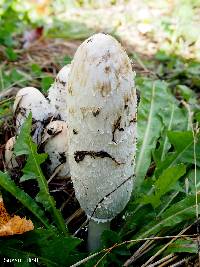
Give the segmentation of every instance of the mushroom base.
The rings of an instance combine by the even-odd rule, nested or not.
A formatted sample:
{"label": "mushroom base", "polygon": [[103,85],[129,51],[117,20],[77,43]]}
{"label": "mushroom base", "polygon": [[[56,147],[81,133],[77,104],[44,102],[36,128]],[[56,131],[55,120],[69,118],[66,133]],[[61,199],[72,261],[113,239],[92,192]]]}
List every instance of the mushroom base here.
{"label": "mushroom base", "polygon": [[96,250],[100,248],[101,244],[101,236],[104,231],[110,229],[110,221],[104,222],[98,222],[94,221],[91,219],[88,226],[88,242],[87,240],[88,251],[91,252]]}

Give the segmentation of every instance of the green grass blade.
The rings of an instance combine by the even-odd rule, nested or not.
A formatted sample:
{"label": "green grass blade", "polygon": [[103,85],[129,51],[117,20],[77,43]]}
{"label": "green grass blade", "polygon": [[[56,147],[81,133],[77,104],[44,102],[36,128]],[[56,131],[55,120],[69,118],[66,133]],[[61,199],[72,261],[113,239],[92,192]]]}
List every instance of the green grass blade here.
{"label": "green grass blade", "polygon": [[[147,171],[150,165],[151,161],[152,154],[156,147],[156,143],[161,133],[164,126],[163,118],[159,115],[162,114],[162,110],[171,107],[170,103],[174,102],[174,98],[168,91],[167,84],[163,82],[158,80],[154,82],[147,79],[141,79],[137,80],[137,84],[141,92],[141,101],[138,108],[138,116],[137,135],[138,141],[137,145],[136,166],[136,187],[140,186],[143,181]],[[170,117],[170,114],[165,114],[165,116]]]}
{"label": "green grass blade", "polygon": [[[182,222],[190,222],[194,220],[196,216],[195,209],[195,196],[189,196],[184,199],[173,205],[163,213],[159,221],[158,220],[157,218],[146,225],[142,229],[142,230],[137,233],[133,238],[134,239],[140,239],[148,237],[155,235],[160,231],[167,228],[174,228],[178,224]],[[128,246],[131,247],[134,243],[133,243]],[[198,201],[200,201],[200,197],[199,196]]]}

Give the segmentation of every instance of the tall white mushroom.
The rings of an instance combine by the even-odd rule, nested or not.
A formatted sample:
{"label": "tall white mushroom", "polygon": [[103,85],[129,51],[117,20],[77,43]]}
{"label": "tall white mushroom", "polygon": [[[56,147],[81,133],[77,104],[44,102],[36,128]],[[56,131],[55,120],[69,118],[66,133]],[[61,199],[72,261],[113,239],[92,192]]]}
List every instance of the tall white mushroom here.
{"label": "tall white mushroom", "polygon": [[16,118],[16,122],[17,132],[19,132],[23,123],[28,116],[30,112],[32,112],[33,126],[33,139],[38,143],[40,143],[41,139],[41,134],[43,126],[44,121],[48,119],[52,112],[51,108],[48,102],[41,92],[37,89],[33,87],[25,87],[18,92],[15,98],[13,108]]}
{"label": "tall white mushroom", "polygon": [[89,250],[93,250],[99,247],[100,243],[100,236],[103,230],[108,227],[110,221],[119,213],[123,210],[130,198],[133,186],[136,145],[136,115],[137,103],[136,91],[134,83],[134,75],[129,58],[118,41],[108,35],[99,33],[91,37],[82,43],[75,54],[68,80],[67,93],[68,100],[67,111],[69,131],[69,158],[70,170],[75,190],[76,196],[80,204],[90,219],[89,228],[88,244]]}
{"label": "tall white mushroom", "polygon": [[54,114],[56,114],[56,116],[60,115],[60,118],[65,121],[67,121],[67,110],[66,112],[67,102],[66,104],[67,99],[66,94],[67,94],[66,90],[67,80],[68,82],[68,77],[71,66],[70,64],[65,66],[59,71],[59,72],[56,77],[55,81],[48,91],[48,98],[51,105],[54,111]]}
{"label": "tall white mushroom", "polygon": [[42,141],[44,145],[44,151],[49,155],[49,159],[47,162],[47,169],[49,173],[49,175],[51,175],[57,171],[57,175],[61,178],[66,178],[70,176],[70,173],[68,161],[68,139],[67,141],[68,130],[67,123],[63,121],[51,121],[45,128],[43,136]]}

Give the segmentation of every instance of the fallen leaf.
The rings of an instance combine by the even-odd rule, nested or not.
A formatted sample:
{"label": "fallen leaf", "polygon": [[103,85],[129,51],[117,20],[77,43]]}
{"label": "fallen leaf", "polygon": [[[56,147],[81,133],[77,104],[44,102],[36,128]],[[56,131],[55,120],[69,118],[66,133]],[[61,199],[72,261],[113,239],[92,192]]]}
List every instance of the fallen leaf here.
{"label": "fallen leaf", "polygon": [[14,217],[11,217],[6,210],[6,209],[4,205],[2,197],[0,195],[0,236],[6,236],[18,234],[22,234],[25,232],[30,231],[34,229],[34,226],[31,220],[27,220],[26,218],[21,218],[20,216],[14,215]]}

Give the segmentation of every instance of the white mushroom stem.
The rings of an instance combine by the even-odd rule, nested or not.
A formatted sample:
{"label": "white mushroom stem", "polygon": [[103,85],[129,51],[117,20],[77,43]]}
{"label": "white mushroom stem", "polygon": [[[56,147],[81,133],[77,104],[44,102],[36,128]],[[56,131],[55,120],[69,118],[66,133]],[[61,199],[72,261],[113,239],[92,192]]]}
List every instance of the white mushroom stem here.
{"label": "white mushroom stem", "polygon": [[66,65],[60,70],[56,77],[55,81],[48,91],[48,98],[51,105],[53,109],[54,113],[57,118],[58,114],[62,120],[67,121],[67,99],[66,94],[67,96],[66,88],[68,80],[69,70],[70,72],[71,65]]}
{"label": "white mushroom stem", "polygon": [[101,245],[101,236],[104,231],[110,228],[110,222],[100,222],[96,223],[98,222],[91,220],[89,221],[88,230],[88,241],[87,245],[88,247],[88,251],[94,251],[98,249]]}
{"label": "white mushroom stem", "polygon": [[68,154],[68,138],[67,140],[68,130],[67,123],[63,121],[54,121],[49,123],[46,127],[42,138],[42,142],[44,145],[44,150],[49,156],[49,160],[47,163],[47,168],[49,175],[52,175],[59,167],[60,169],[57,175],[61,178],[66,178],[70,176],[70,172],[69,168],[68,157],[67,152]]}
{"label": "white mushroom stem", "polygon": [[43,123],[50,117],[52,112],[50,106],[48,102],[43,95],[39,90],[33,87],[25,87],[18,92],[15,98],[13,108],[16,118],[16,124],[17,132],[19,133],[22,125],[27,117],[28,117],[29,113],[32,112],[33,126],[32,128],[33,132],[33,139],[36,143],[40,143],[41,139],[41,134],[43,127]]}
{"label": "white mushroom stem", "polygon": [[[78,49],[74,57],[69,75],[67,90],[68,103],[67,104],[67,111],[69,131],[69,156],[70,170],[75,190],[76,196],[81,206],[92,220],[96,222],[96,233],[91,233],[95,227],[91,227],[89,238],[94,235],[98,239],[102,228],[97,222],[109,222],[119,213],[123,210],[130,198],[133,187],[133,181],[135,161],[136,143],[136,110],[137,104],[136,89],[134,83],[134,74],[132,70],[131,63],[126,53],[118,42],[113,37],[103,34],[96,34],[82,43]],[[99,239],[95,243],[99,245]],[[88,240],[89,245],[93,243]]]}

